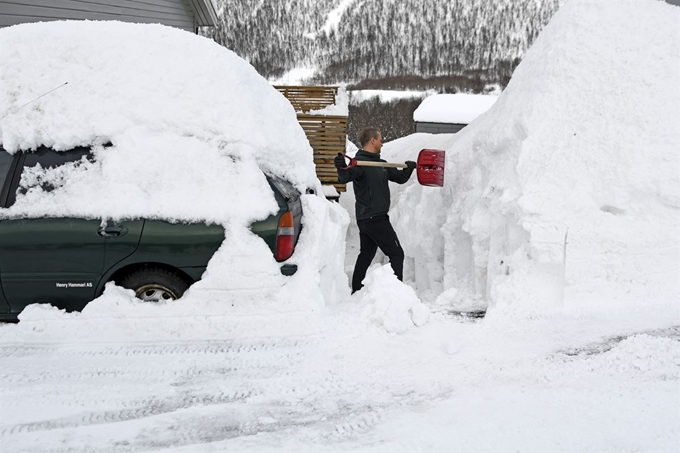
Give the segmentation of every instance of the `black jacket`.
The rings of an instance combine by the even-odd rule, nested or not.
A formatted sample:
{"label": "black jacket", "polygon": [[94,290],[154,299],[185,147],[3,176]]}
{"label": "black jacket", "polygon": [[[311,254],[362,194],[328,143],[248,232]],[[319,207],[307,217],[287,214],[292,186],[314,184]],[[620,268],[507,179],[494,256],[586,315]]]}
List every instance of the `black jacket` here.
{"label": "black jacket", "polygon": [[[338,178],[341,183],[353,182],[356,202],[356,220],[366,219],[374,216],[388,213],[390,205],[390,193],[388,181],[392,181],[401,184],[408,182],[413,170],[408,168],[401,170],[395,168],[375,167],[364,167],[356,166],[346,170],[338,169]],[[380,154],[373,153],[363,150],[359,150],[354,158],[359,161],[386,162],[380,158]]]}

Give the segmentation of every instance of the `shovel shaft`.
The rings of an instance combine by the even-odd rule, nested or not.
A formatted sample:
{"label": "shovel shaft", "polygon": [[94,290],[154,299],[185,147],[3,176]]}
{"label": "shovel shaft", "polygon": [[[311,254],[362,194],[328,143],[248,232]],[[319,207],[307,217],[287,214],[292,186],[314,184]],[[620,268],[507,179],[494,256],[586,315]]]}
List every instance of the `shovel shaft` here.
{"label": "shovel shaft", "polygon": [[359,161],[351,157],[338,153],[339,156],[342,156],[350,161],[349,165],[342,169],[347,169],[351,168],[355,166],[378,167],[399,168],[405,168],[409,167],[405,164],[397,163],[382,162],[364,161]]}
{"label": "shovel shaft", "polygon": [[407,164],[397,163],[381,162],[361,161],[357,161],[356,166],[376,167],[399,168],[408,168]]}

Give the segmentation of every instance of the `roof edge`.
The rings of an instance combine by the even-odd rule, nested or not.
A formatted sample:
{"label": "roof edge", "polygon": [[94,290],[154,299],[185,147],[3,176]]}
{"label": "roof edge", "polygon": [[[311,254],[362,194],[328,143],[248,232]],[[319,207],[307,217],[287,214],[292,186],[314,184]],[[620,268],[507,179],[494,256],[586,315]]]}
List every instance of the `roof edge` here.
{"label": "roof edge", "polygon": [[212,0],[188,0],[188,2],[194,11],[198,27],[199,26],[216,26],[218,22],[217,13]]}

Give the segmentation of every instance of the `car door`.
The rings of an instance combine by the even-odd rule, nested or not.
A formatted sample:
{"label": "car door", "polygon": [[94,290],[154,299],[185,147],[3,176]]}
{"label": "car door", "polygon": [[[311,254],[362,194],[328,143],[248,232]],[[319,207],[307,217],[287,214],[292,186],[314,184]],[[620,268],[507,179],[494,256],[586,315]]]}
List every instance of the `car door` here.
{"label": "car door", "polygon": [[[95,297],[95,291],[103,271],[106,238],[99,233],[101,221],[70,218],[41,218],[0,220],[0,270],[2,289],[11,313],[18,313],[29,303],[46,302],[67,310],[78,310]],[[16,199],[16,194],[22,169],[40,164],[44,167],[52,167],[79,160],[90,153],[87,147],[59,153],[46,148],[41,148],[34,152],[22,154],[11,181],[5,202],[5,207],[11,206]]]}

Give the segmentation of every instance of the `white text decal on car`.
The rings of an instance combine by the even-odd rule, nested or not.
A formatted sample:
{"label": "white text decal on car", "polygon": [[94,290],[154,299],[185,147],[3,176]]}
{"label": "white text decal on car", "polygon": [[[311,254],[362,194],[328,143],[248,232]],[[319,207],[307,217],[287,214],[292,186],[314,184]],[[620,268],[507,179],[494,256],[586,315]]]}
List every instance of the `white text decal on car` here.
{"label": "white text decal on car", "polygon": [[69,282],[67,283],[55,283],[56,287],[59,288],[88,288],[93,287],[93,283],[91,282],[75,283]]}

